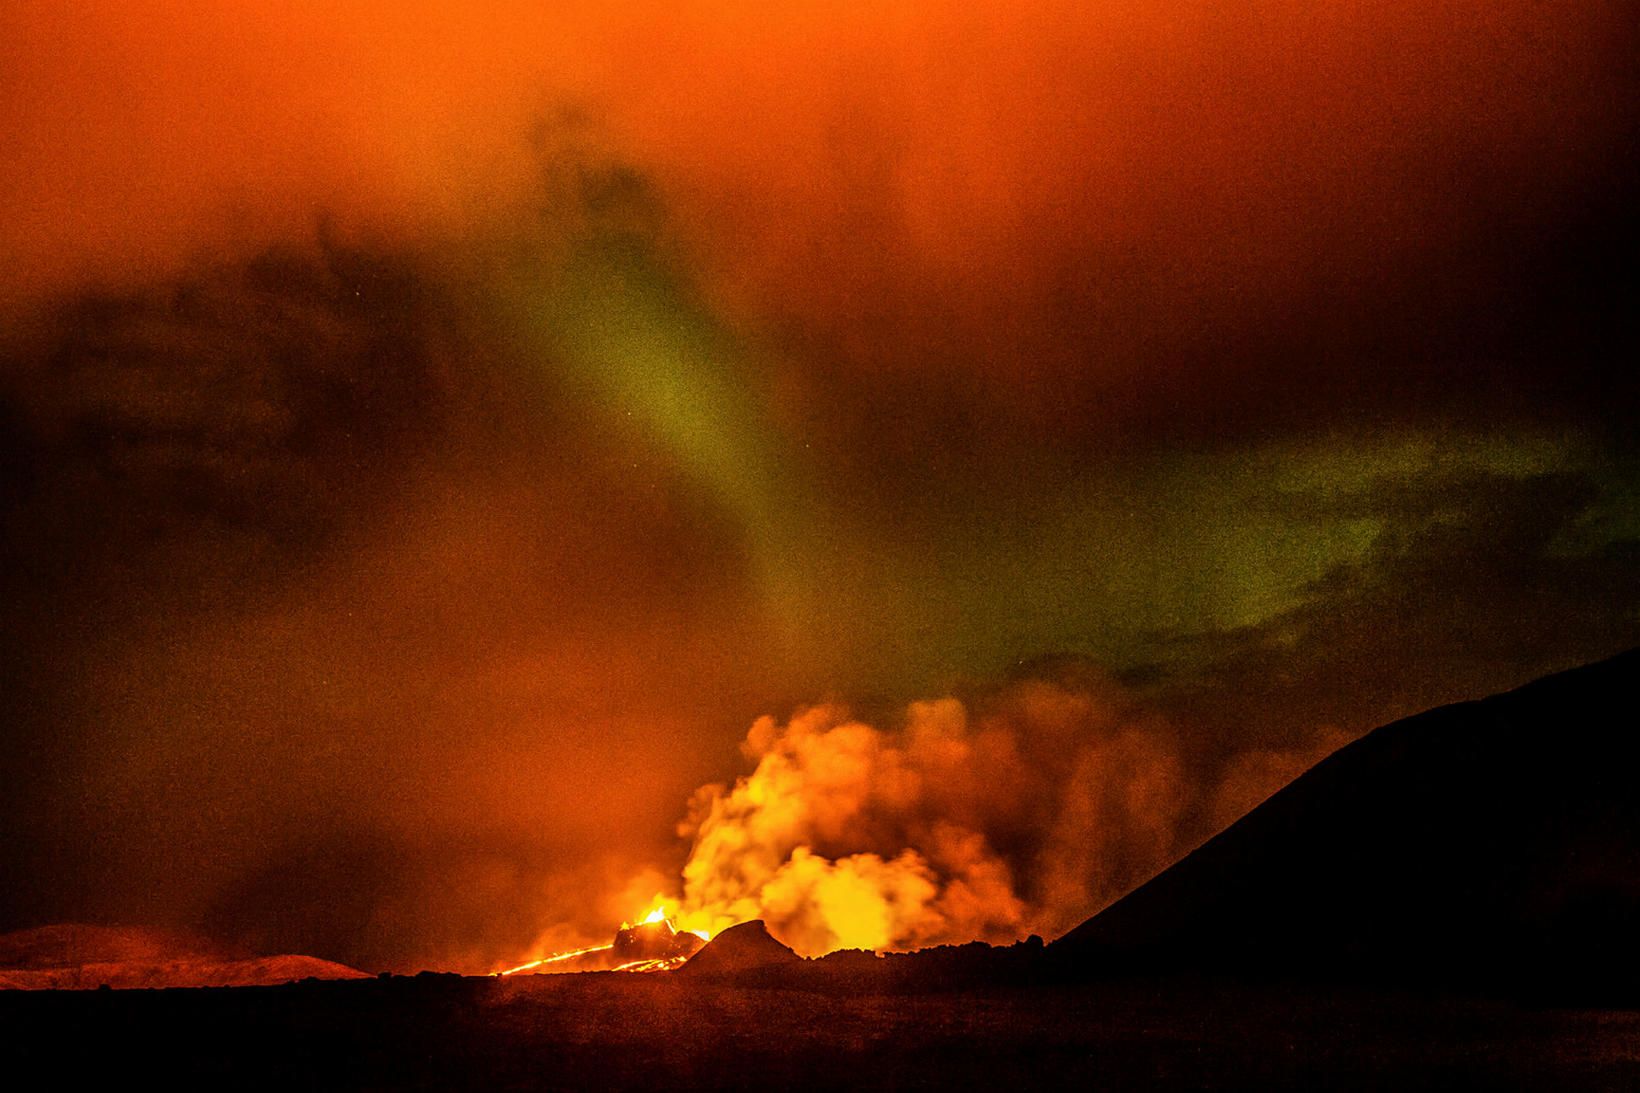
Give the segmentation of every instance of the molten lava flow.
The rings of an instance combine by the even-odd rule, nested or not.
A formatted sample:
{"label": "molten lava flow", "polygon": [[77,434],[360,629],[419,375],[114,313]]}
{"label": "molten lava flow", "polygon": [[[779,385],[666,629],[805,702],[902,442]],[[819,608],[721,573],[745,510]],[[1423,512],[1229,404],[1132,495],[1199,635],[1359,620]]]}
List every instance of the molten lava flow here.
{"label": "molten lava flow", "polygon": [[610,951],[613,947],[613,943],[554,954],[494,973],[499,976],[507,976],[571,960],[575,958]]}
{"label": "molten lava flow", "polygon": [[636,922],[623,922],[612,943],[552,954],[494,973],[503,977],[525,972],[620,971],[641,972],[671,970],[682,965],[710,938],[702,931],[676,930],[668,915],[666,904],[658,899],[651,910]]}

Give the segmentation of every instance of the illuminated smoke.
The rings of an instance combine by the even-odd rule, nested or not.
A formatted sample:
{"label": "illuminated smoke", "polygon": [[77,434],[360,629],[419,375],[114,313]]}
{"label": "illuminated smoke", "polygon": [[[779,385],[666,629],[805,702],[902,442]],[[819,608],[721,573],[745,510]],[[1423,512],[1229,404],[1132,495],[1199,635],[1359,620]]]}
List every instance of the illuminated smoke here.
{"label": "illuminated smoke", "polygon": [[749,731],[742,750],[756,767],[729,787],[714,784],[697,791],[681,833],[694,837],[676,916],[681,926],[715,932],[735,922],[759,917],[798,952],[811,955],[839,948],[904,949],[974,940],[1008,942],[1033,932],[1055,935],[1152,874],[1173,859],[1180,820],[1190,797],[1172,732],[1163,722],[1132,712],[1113,692],[1032,681],[974,707],[952,698],[911,704],[902,725],[888,731],[853,719],[841,705],[822,705],[801,712],[784,725],[763,717]]}

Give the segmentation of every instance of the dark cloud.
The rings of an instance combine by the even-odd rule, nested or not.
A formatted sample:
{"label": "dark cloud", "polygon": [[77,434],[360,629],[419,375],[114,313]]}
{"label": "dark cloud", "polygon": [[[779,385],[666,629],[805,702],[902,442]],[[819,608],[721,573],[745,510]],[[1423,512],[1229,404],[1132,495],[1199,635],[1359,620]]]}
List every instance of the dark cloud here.
{"label": "dark cloud", "polygon": [[[52,315],[10,359],[5,390],[12,472],[3,505],[6,551],[8,868],[42,882],[7,890],[8,920],[94,916],[227,921],[223,908],[241,908],[248,934],[381,962],[472,952],[460,931],[535,936],[534,903],[551,878],[618,854],[636,871],[635,845],[663,855],[674,812],[714,751],[689,745],[728,704],[737,721],[753,715],[730,668],[755,648],[762,623],[746,609],[744,551],[712,500],[615,408],[593,410],[549,361],[532,362],[459,299],[462,287],[417,254],[339,244],[322,232],[313,240],[124,295],[84,298]],[[493,918],[450,906],[412,928],[341,931],[349,907],[411,905],[434,889],[462,891],[451,875],[499,860],[517,903],[494,903]],[[288,881],[293,901],[269,910],[257,894]],[[330,890],[343,872],[355,877],[346,901]],[[709,703],[689,693],[700,683],[716,689]]]}
{"label": "dark cloud", "polygon": [[[1640,636],[1640,538],[1633,533],[1633,464],[1628,464],[1626,481],[1601,483],[1597,471],[1586,469],[1517,476],[1483,472],[1386,482],[1366,491],[1321,499],[1309,519],[1340,513],[1380,520],[1381,528],[1361,560],[1338,566],[1305,590],[1303,603],[1250,626],[1194,637],[1174,644],[1170,708],[1215,739],[1263,740],[1280,747],[1303,740],[1319,726],[1337,726],[1355,732],[1460,696],[1477,696],[1627,648]],[[1590,537],[1578,529],[1606,528]]]}

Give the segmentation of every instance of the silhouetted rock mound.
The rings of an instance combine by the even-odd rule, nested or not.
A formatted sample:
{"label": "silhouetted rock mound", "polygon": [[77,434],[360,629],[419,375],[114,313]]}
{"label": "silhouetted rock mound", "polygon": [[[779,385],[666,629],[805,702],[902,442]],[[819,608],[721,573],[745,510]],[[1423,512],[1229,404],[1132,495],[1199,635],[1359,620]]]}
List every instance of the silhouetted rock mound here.
{"label": "silhouetted rock mound", "polygon": [[680,973],[711,976],[733,976],[745,973],[800,964],[802,960],[795,952],[772,937],[761,920],[752,920],[726,929],[705,945],[679,969]]}
{"label": "silhouetted rock mound", "polygon": [[834,951],[817,958],[813,962],[816,969],[831,974],[877,974],[885,964],[885,955],[871,950],[847,949]]}
{"label": "silhouetted rock mound", "polygon": [[995,946],[980,942],[938,946],[914,951],[881,953],[864,950],[841,950],[804,962],[800,978],[803,988],[854,993],[918,992],[1028,983],[1044,978],[1042,938],[1034,936],[1007,946]]}
{"label": "silhouetted rock mound", "polygon": [[1640,997],[1640,743],[1635,697],[1640,650],[1544,679],[1505,695],[1437,709],[1381,728],[1328,758],[1191,855],[1048,947],[1056,962],[1092,972],[1181,970],[1543,991],[1582,998]]}
{"label": "silhouetted rock mound", "polygon": [[193,936],[151,928],[57,925],[0,935],[0,989],[94,989],[105,985],[113,989],[272,985],[309,978],[328,979],[364,978],[366,973],[335,963],[301,955],[254,957],[218,946]]}

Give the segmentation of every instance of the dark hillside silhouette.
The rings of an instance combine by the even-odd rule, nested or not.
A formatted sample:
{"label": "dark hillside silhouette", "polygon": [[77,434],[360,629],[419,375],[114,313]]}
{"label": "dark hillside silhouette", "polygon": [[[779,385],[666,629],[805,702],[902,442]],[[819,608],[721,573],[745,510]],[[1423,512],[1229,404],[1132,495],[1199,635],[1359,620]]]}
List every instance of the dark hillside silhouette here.
{"label": "dark hillside silhouette", "polygon": [[1048,955],[1084,971],[1185,971],[1281,977],[1338,977],[1483,988],[1535,988],[1581,996],[1640,995],[1640,734],[1634,698],[1640,650],[1546,678],[1507,694],[1433,710],[1380,728],[1328,758],[1191,855],[1051,945]]}

